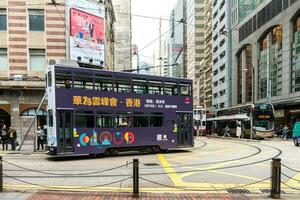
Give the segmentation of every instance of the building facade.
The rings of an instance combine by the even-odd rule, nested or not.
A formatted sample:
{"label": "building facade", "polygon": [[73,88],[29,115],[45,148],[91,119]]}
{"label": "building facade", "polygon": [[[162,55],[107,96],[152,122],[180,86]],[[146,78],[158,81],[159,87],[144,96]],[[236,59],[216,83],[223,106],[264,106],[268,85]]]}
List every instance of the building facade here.
{"label": "building facade", "polygon": [[184,25],[185,24],[181,23],[181,19],[183,19],[183,5],[184,1],[180,0],[181,1],[178,1],[176,6],[172,11],[170,17],[170,25],[169,46],[170,50],[169,58],[170,66],[168,69],[168,75],[169,73],[171,77],[184,77],[184,44],[183,37]]}
{"label": "building facade", "polygon": [[115,63],[114,70],[118,71],[129,70],[127,69],[132,69],[132,56],[131,52],[132,46],[131,48],[132,38],[132,28],[131,7],[131,0],[112,0],[113,5],[115,13],[116,21],[114,25],[115,29],[115,54],[114,58]]}
{"label": "building facade", "polygon": [[213,0],[212,3],[212,74],[213,72],[212,81],[212,105],[213,109],[218,109],[232,106],[231,105],[231,79],[230,81],[231,73],[231,53],[232,49],[231,44],[232,39],[231,36],[231,1],[223,0]]}
{"label": "building facade", "polygon": [[212,1],[210,0],[205,0],[204,4],[205,4],[204,14],[205,20],[204,25],[205,23],[204,43],[204,53],[205,59],[204,57],[205,81],[205,89],[204,94],[205,92],[204,101],[204,107],[209,111],[212,107]]}
{"label": "building facade", "polygon": [[[12,127],[17,130],[18,138],[22,139],[29,126],[44,95],[45,89],[45,70],[50,60],[70,59],[70,29],[65,26],[70,23],[67,18],[69,11],[67,6],[63,6],[66,2],[63,0],[56,0],[57,5],[52,5],[46,0],[5,0],[0,2],[0,125],[5,124]],[[107,0],[105,6],[109,13],[106,21],[112,23],[106,26],[106,40],[107,50],[105,55],[107,63],[109,63],[113,54],[110,42],[112,42],[111,34],[114,20],[111,13],[113,10],[112,4]],[[46,106],[44,103],[41,110],[37,113],[38,117],[31,131],[29,138],[33,139],[34,131],[38,125],[42,126],[46,124]],[[93,3],[97,4],[98,0]]]}
{"label": "building facade", "polygon": [[194,106],[200,106],[204,107],[205,89],[205,67],[202,62],[204,58],[204,39],[205,23],[204,0],[187,0],[187,22],[186,24],[187,30],[187,78],[194,80],[193,81],[193,100]]}
{"label": "building facade", "polygon": [[[294,0],[266,0],[260,2],[247,16],[242,19],[234,18],[234,26],[232,32],[233,38],[237,38],[233,43],[233,52],[232,56],[233,64],[232,79],[233,83],[232,98],[233,105],[243,104],[251,102],[258,103],[271,102],[275,107],[277,125],[284,124],[291,124],[300,119],[300,62],[299,58],[300,52],[300,1]],[[238,12],[240,12],[237,3],[232,7]]]}

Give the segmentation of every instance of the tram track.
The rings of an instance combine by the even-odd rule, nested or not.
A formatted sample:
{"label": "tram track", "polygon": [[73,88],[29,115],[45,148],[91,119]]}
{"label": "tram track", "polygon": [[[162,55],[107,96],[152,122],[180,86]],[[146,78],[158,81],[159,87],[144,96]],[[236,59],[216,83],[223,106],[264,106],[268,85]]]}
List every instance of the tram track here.
{"label": "tram track", "polygon": [[[166,167],[157,166],[153,166],[153,168],[157,169],[162,168],[166,169],[167,168],[172,168],[189,167],[193,167],[207,165],[220,164],[224,163],[231,162],[239,161],[249,159],[259,155],[263,152],[262,148],[255,146],[251,144],[247,144],[239,142],[231,142],[234,143],[251,147],[257,150],[253,153],[249,155],[237,158],[225,160],[211,162],[201,163],[192,164],[178,165],[173,165]],[[256,161],[252,161],[254,162],[244,164],[245,166],[249,166],[249,165],[262,163],[271,160],[272,158],[276,158],[278,157],[282,154],[282,150],[276,147],[270,145],[262,144],[260,142],[259,146],[260,145],[276,150],[277,154],[270,156],[262,160]],[[230,167],[234,168],[238,167],[236,166],[243,167],[243,164],[239,164],[241,165],[234,165]],[[148,169],[144,167],[139,169]]]}
{"label": "tram track", "polygon": [[[247,146],[253,148],[251,149],[255,149],[255,152],[245,156],[232,159],[223,160],[211,162],[199,163],[192,164],[176,165],[172,165],[166,168],[173,168],[190,167],[210,165],[219,164],[230,162],[239,161],[249,159],[259,155],[263,152],[262,148],[251,144],[247,144],[240,142],[232,142],[230,143],[235,143],[241,145]],[[269,145],[260,143],[259,145],[270,148],[276,150],[277,154],[273,155],[270,156],[262,160],[252,162],[238,165],[235,165],[230,167],[234,168],[238,166],[249,166],[249,165],[262,163],[270,160],[273,158],[279,157],[282,153],[282,152],[279,148]],[[92,169],[88,170],[87,169],[83,170],[69,169],[71,170],[61,169],[62,170],[56,169],[39,169],[35,171],[46,171],[44,172],[51,171],[58,171],[56,170],[67,172],[78,172],[85,171],[85,172],[89,171],[93,171],[96,169]],[[151,166],[151,168],[149,167],[140,167],[141,170],[151,170],[164,169],[167,167],[157,166]],[[196,148],[200,149],[210,144],[205,141],[203,141],[203,145],[202,145]],[[7,170],[4,171],[27,171],[25,170],[18,170],[11,169]]]}

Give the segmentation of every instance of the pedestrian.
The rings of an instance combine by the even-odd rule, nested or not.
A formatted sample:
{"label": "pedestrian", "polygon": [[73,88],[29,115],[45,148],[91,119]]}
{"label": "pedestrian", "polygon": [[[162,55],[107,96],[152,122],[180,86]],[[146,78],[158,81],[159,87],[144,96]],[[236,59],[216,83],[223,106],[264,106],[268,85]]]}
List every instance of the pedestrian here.
{"label": "pedestrian", "polygon": [[43,141],[44,139],[44,132],[39,125],[38,127],[36,135],[37,133],[37,145],[38,143],[37,148],[37,150],[40,150],[40,145],[43,151],[44,149]]}
{"label": "pedestrian", "polygon": [[283,125],[280,125],[277,131],[277,136],[278,138],[282,136]]}
{"label": "pedestrian", "polygon": [[287,140],[288,134],[289,129],[288,128],[286,124],[282,130],[283,138],[285,140]]}
{"label": "pedestrian", "polygon": [[2,146],[2,150],[8,150],[8,132],[6,128],[6,125],[4,124],[1,130],[1,136]]}
{"label": "pedestrian", "polygon": [[236,135],[238,138],[239,140],[241,136],[241,123],[238,119],[236,122],[237,129],[236,127]]}
{"label": "pedestrian", "polygon": [[229,133],[230,129],[229,130],[228,124],[227,124],[223,131],[223,135],[222,138],[224,138],[226,136],[231,137]]}
{"label": "pedestrian", "polygon": [[44,144],[47,145],[47,127],[46,123],[43,127],[44,133]]}
{"label": "pedestrian", "polygon": [[17,145],[16,138],[17,140],[17,134],[15,130],[13,129],[11,128],[13,127],[9,127],[9,132],[8,130],[9,136],[9,140],[11,144],[11,150],[15,150]]}

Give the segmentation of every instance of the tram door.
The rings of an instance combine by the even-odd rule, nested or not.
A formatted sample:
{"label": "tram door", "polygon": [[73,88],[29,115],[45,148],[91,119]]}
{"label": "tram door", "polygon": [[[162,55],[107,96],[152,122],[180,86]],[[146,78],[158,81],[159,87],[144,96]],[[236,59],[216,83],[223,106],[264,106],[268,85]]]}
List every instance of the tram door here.
{"label": "tram door", "polygon": [[193,125],[192,114],[190,113],[177,113],[177,128],[178,142],[178,146],[191,146],[193,143]]}
{"label": "tram door", "polygon": [[74,151],[73,144],[73,136],[72,132],[73,128],[73,111],[59,110],[58,113],[58,139],[59,137],[58,146],[58,152],[61,153],[68,152],[72,152]]}

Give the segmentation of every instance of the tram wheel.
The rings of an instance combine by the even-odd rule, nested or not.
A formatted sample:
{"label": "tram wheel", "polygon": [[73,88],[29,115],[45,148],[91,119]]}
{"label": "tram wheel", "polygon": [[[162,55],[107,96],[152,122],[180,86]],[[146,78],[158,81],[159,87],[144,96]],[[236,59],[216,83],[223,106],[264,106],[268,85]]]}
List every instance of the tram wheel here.
{"label": "tram wheel", "polygon": [[119,152],[119,151],[115,149],[111,149],[110,152],[111,155],[114,156],[118,156]]}
{"label": "tram wheel", "polygon": [[294,142],[295,146],[299,146],[298,140],[295,138],[294,137]]}
{"label": "tram wheel", "polygon": [[153,147],[152,148],[152,152],[155,153],[160,153],[160,148],[156,146],[155,146]]}

